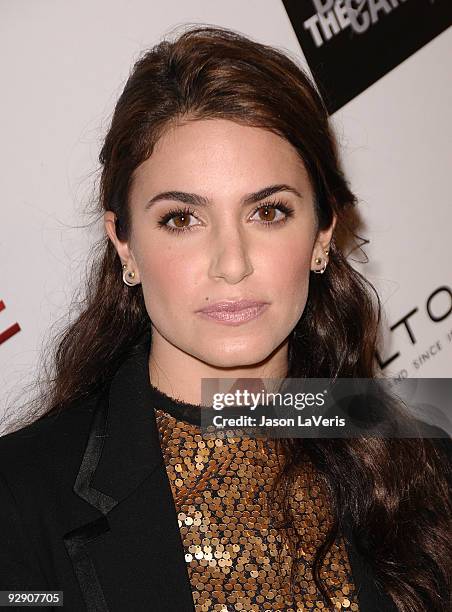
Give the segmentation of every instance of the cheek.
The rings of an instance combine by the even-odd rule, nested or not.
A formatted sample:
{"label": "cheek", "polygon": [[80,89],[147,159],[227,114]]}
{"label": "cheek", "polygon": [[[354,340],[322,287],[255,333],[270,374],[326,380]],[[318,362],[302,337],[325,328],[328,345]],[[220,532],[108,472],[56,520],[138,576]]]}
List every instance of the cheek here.
{"label": "cheek", "polygon": [[295,260],[288,264],[283,272],[281,280],[282,286],[280,287],[281,295],[285,295],[285,310],[290,320],[291,324],[295,324],[299,319],[303,313],[307,300],[309,287],[310,269],[310,257],[300,261]]}
{"label": "cheek", "polygon": [[309,280],[311,264],[311,245],[301,246],[299,239],[291,246],[287,244],[282,249],[272,249],[270,256],[266,254],[268,273],[268,277],[271,281],[273,288],[285,297],[295,299],[306,294]]}
{"label": "cheek", "polygon": [[274,302],[275,314],[285,332],[292,330],[299,320],[305,308],[308,295],[312,252],[310,240],[305,242],[299,239],[292,243],[291,248],[286,244],[284,248],[274,250],[272,256],[268,260],[268,277],[270,281],[271,291]]}
{"label": "cheek", "polygon": [[163,309],[166,313],[174,308],[180,312],[179,305],[187,304],[191,299],[192,293],[200,276],[196,272],[196,262],[185,253],[178,252],[170,247],[162,247],[154,246],[146,249],[137,260],[140,269],[143,292],[149,315],[153,318],[150,310],[159,310]]}

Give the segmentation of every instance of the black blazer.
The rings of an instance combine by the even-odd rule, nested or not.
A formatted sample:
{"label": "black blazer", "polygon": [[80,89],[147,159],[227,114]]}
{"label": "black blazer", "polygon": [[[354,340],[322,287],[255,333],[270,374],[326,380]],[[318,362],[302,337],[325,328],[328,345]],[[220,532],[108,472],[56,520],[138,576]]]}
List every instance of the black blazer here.
{"label": "black blazer", "polygon": [[[108,393],[79,401],[57,414],[50,415],[0,439],[0,590],[63,590],[63,609],[72,612],[125,612],[194,612],[194,606],[177,516],[162,454],[154,412],[149,393],[148,350],[144,342],[137,352],[124,360],[114,376]],[[358,553],[348,527],[344,532],[361,612],[396,612],[389,597],[379,590],[370,571]]]}

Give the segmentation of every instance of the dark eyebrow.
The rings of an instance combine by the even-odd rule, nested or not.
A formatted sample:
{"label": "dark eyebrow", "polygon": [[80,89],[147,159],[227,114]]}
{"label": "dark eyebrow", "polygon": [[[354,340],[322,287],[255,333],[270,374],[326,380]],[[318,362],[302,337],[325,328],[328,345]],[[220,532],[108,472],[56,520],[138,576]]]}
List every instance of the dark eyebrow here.
{"label": "dark eyebrow", "polygon": [[[196,206],[207,206],[212,204],[209,199],[197,194],[180,191],[166,191],[156,195],[147,202],[144,209],[150,208],[155,202],[162,200],[174,200],[189,204]],[[256,192],[248,194],[241,200],[243,205],[253,204],[274,194],[281,191],[288,191],[293,193],[302,199],[302,195],[295,188],[285,184],[276,184],[274,185],[268,186]]]}

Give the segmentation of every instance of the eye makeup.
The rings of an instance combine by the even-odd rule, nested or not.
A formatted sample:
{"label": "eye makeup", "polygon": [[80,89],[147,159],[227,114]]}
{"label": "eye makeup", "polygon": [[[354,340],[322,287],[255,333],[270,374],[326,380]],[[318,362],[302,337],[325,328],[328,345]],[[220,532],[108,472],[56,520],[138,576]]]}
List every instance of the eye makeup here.
{"label": "eye makeup", "polygon": [[[198,225],[179,227],[168,225],[169,221],[178,217],[182,219],[190,218],[189,216],[197,217],[194,209],[189,206],[182,207],[177,207],[170,210],[161,217],[157,223],[159,227],[171,232],[182,233],[193,230]],[[265,210],[267,212],[271,210],[276,210],[281,212],[285,215],[283,218],[276,221],[272,220],[271,221],[265,220],[258,221],[258,223],[268,226],[279,226],[287,222],[287,220],[293,216],[295,212],[293,208],[280,200],[276,200],[276,201],[264,202],[253,210],[252,217],[261,210]]]}

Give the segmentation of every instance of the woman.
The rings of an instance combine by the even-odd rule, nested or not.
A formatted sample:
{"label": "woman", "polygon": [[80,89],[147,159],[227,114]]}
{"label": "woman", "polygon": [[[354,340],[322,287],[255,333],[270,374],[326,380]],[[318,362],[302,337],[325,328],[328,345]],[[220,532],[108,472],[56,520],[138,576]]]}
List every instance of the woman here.
{"label": "woman", "polygon": [[39,418],[0,439],[1,473],[0,587],[4,590],[62,590],[66,610],[282,610],[443,611],[448,607],[451,548],[448,525],[450,511],[447,456],[433,440],[383,438],[254,440],[250,437],[211,440],[200,435],[201,378],[374,377],[378,374],[374,358],[381,306],[369,283],[350,266],[342,250],[351,236],[350,213],[357,202],[344,177],[324,104],[303,70],[281,52],[225,29],[199,26],[153,48],[138,61],[120,97],[100,157],[102,165],[100,205],[107,234],[92,269],[87,298],[76,321],[65,332],[56,350],[54,382],[41,402]]}

